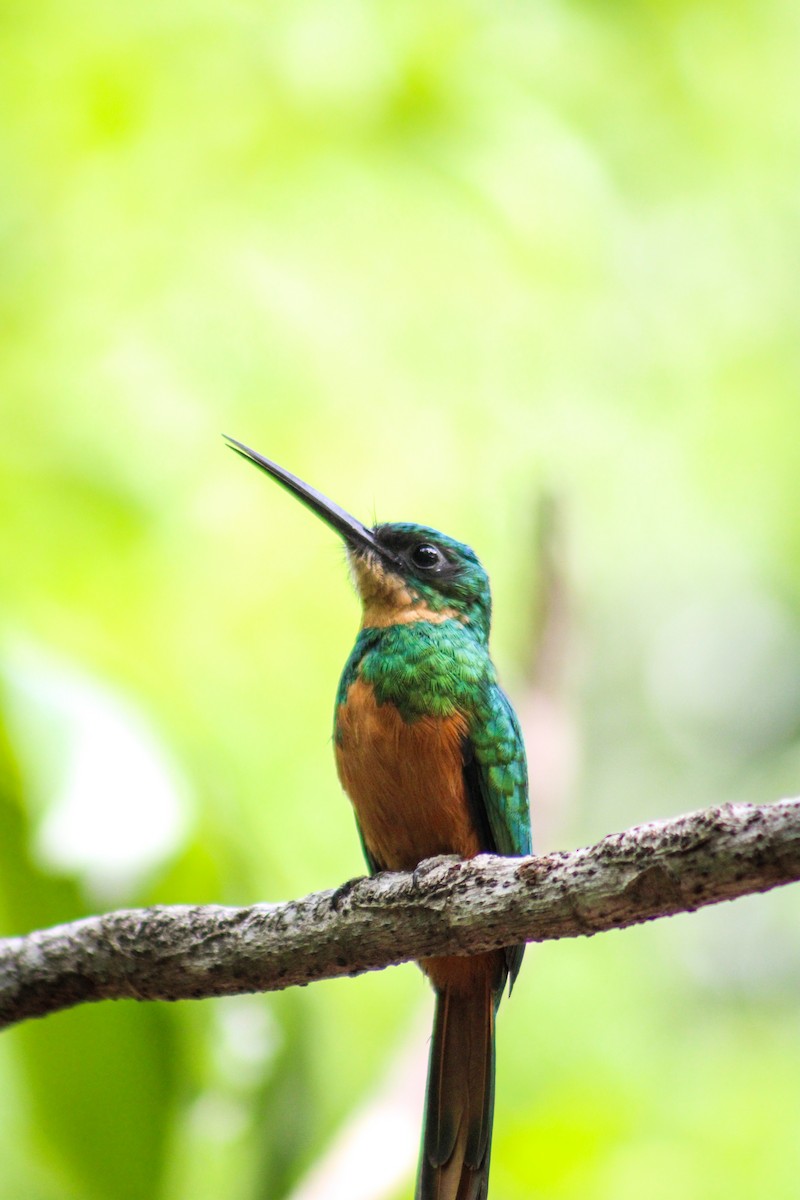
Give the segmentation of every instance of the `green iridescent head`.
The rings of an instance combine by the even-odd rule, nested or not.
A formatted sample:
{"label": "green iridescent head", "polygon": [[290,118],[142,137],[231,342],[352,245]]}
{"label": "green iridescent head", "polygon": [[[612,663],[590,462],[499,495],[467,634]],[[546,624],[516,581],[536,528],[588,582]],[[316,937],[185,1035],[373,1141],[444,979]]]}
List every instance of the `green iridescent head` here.
{"label": "green iridescent head", "polygon": [[[475,627],[475,632],[488,639],[491,605],[489,578],[474,551],[468,546],[432,528],[412,523],[383,523],[372,529],[377,549],[376,575],[386,572],[402,581],[405,589],[412,594],[412,609],[418,599],[417,610],[426,608],[437,614],[450,614]],[[356,567],[355,574],[363,600],[367,600],[369,592],[361,581],[361,573]],[[350,549],[351,561],[363,555],[363,551]],[[369,551],[364,556],[369,565],[372,556]]]}
{"label": "green iridescent head", "polygon": [[274,478],[336,531],[345,541],[355,580],[364,608],[364,624],[374,626],[410,623],[419,620],[442,621],[451,618],[459,620],[483,642],[488,640],[491,611],[491,602],[488,576],[471,547],[428,527],[410,523],[383,523],[369,529],[311,486],[246,446],[228,437],[231,448]]}

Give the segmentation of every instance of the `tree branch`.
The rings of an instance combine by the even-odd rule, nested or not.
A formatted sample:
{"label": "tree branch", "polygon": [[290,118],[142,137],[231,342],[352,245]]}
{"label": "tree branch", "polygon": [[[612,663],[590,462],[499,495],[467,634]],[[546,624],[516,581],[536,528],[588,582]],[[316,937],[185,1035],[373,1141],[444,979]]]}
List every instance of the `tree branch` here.
{"label": "tree branch", "polygon": [[514,943],[591,935],[763,891],[800,879],[800,798],[763,806],[735,805],[713,808],[610,835],[591,848],[520,859],[483,856],[467,862],[446,858],[431,859],[412,874],[384,874],[286,903],[255,905],[247,908],[175,906],[113,912],[0,942],[0,1027],[90,1001],[124,998],[174,1000],[280,989],[325,978],[350,975],[432,955],[475,952]]}

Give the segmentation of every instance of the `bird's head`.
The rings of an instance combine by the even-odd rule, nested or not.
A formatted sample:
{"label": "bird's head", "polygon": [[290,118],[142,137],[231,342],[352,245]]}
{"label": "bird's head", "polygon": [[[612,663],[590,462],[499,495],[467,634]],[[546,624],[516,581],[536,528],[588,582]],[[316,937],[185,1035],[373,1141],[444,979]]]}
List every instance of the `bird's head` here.
{"label": "bird's head", "polygon": [[322,494],[286,470],[234,439],[227,438],[231,448],[275,479],[338,533],[345,542],[355,583],[363,605],[365,626],[386,626],[424,620],[436,623],[452,618],[461,621],[482,642],[488,641],[491,610],[489,579],[479,560],[470,547],[426,526],[409,523],[384,523],[368,528]]}

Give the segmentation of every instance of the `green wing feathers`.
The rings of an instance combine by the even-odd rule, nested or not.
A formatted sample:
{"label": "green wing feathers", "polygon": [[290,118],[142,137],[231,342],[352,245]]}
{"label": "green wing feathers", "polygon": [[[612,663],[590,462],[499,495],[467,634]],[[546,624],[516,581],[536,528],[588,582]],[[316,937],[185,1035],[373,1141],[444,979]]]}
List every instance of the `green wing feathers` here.
{"label": "green wing feathers", "polygon": [[[472,795],[473,807],[487,832],[487,846],[501,855],[522,856],[531,853],[531,830],[529,808],[527,766],[524,744],[517,716],[500,686],[492,682],[481,704],[474,711],[465,763],[465,778]],[[512,989],[521,967],[525,947],[521,944],[506,948],[505,956],[509,982]],[[495,999],[498,1005],[502,992],[502,985]]]}
{"label": "green wing feathers", "polygon": [[474,713],[470,731],[472,750],[479,771],[480,790],[492,839],[498,853],[513,856],[530,854],[531,850],[531,837],[526,756],[518,719],[506,696],[498,685],[493,684]]}

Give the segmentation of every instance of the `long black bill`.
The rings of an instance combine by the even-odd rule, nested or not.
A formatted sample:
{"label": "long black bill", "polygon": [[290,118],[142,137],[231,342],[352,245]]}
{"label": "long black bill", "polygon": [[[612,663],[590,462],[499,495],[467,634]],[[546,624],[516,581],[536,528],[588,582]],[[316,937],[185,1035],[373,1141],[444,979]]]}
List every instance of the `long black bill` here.
{"label": "long black bill", "polygon": [[385,559],[389,557],[384,549],[379,546],[372,531],[318,491],[285,469],[229,436],[223,435],[229,447],[241,456],[271,476],[332,528],[340,534],[349,546],[371,549]]}

